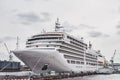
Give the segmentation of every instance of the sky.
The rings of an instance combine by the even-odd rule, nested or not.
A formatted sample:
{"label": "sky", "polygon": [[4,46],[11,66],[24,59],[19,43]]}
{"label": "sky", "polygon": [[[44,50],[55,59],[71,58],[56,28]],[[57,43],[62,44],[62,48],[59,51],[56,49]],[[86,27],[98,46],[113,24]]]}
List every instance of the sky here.
{"label": "sky", "polygon": [[[27,38],[35,34],[40,34],[43,30],[43,29],[47,31],[52,31],[54,30],[56,18],[59,18],[60,20],[61,25],[64,26],[65,31],[70,34],[74,36],[79,38],[84,37],[84,42],[88,43],[90,40],[92,44],[94,50],[100,50],[103,55],[108,59],[109,61],[112,56],[116,48],[115,62],[120,62],[120,0],[0,0],[0,60],[8,60],[8,54],[4,45],[5,42],[10,50],[14,50],[16,47],[16,39],[18,35],[19,39],[19,47],[20,49],[25,48],[25,42]],[[14,60],[18,60],[14,55]]]}

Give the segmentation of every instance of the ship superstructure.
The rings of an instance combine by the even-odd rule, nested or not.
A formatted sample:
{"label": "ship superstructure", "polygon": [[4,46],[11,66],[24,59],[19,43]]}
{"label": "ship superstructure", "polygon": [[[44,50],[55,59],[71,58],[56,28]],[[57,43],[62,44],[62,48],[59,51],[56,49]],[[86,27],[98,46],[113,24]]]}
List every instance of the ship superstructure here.
{"label": "ship superstructure", "polygon": [[68,34],[63,31],[64,30],[62,26],[60,26],[58,19],[55,26],[55,31],[53,32],[44,32],[40,34],[36,35],[34,35],[27,40],[26,45],[26,49],[22,50],[20,50],[14,51],[14,54],[26,64],[31,68],[31,70],[38,73],[44,71],[50,71],[52,70],[62,72],[66,71],[81,72],[87,72],[89,71],[94,72],[99,68],[98,61],[99,56],[98,51],[91,49],[92,46],[89,42],[89,45],[88,45],[84,42],[82,37],[78,39]]}

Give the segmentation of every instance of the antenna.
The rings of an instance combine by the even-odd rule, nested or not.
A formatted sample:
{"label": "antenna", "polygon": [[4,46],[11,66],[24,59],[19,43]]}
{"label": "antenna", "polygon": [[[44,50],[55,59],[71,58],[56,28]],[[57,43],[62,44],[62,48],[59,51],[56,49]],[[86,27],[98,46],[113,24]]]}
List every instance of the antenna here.
{"label": "antenna", "polygon": [[19,47],[19,37],[17,36],[16,48],[17,50]]}
{"label": "antenna", "polygon": [[9,50],[5,42],[4,45],[5,46],[7,51],[9,54],[9,61],[12,61],[13,60],[13,56],[11,55],[11,51]]}
{"label": "antenna", "polygon": [[57,22],[59,23],[59,18],[57,18]]}
{"label": "antenna", "polygon": [[92,47],[92,45],[90,41],[89,42],[89,49],[93,48]]}
{"label": "antenna", "polygon": [[43,29],[41,33],[46,33],[45,29]]}

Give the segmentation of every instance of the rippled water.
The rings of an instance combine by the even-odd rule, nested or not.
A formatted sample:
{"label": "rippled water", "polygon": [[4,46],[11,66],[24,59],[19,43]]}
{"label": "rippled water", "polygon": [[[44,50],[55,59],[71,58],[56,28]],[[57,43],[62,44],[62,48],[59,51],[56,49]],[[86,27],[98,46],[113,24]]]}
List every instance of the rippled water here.
{"label": "rippled water", "polygon": [[61,79],[64,80],[120,80],[120,74],[110,74],[108,75],[94,75],[81,77],[71,78],[65,79]]}

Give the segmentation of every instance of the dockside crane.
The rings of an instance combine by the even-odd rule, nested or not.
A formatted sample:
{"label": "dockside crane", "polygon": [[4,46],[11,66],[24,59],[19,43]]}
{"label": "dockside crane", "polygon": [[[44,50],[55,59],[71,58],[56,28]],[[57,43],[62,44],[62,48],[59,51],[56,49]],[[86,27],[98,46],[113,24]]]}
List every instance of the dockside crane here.
{"label": "dockside crane", "polygon": [[13,57],[10,50],[8,48],[5,42],[4,45],[6,49],[9,54],[9,61],[13,61]]}
{"label": "dockside crane", "polygon": [[116,55],[116,51],[115,49],[113,56],[112,56],[110,61],[112,66],[113,68],[114,66],[113,65],[114,61],[115,53]]}
{"label": "dockside crane", "polygon": [[[12,51],[10,51],[6,43],[4,43],[4,45],[6,49],[9,54],[9,61],[13,61]],[[16,47],[16,51],[19,47],[19,37],[17,37]]]}
{"label": "dockside crane", "polygon": [[[9,54],[9,61],[12,62],[13,61],[13,57],[10,50],[8,48],[6,43],[4,43],[4,45],[6,49]],[[6,65],[1,69],[0,68],[0,72],[7,68],[10,64],[11,66],[11,63],[9,63]]]}

